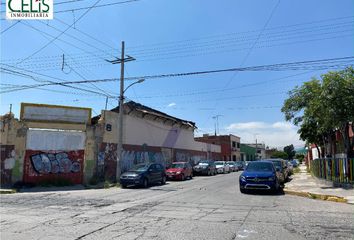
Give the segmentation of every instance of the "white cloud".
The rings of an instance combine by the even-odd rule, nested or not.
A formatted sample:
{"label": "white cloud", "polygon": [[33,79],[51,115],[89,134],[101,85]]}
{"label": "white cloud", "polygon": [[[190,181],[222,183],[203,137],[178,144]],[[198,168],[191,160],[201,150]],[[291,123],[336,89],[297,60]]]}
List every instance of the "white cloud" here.
{"label": "white cloud", "polygon": [[228,130],[240,130],[259,129],[263,129],[268,127],[267,124],[266,124],[262,122],[247,122],[245,123],[234,123],[225,128]]}
{"label": "white cloud", "polygon": [[173,102],[169,104],[166,106],[171,107],[176,106],[176,103]]}
{"label": "white cloud", "polygon": [[255,142],[255,137],[259,143],[263,143],[267,146],[272,147],[282,147],[291,144],[298,145],[302,145],[305,143],[299,139],[299,135],[297,132],[298,128],[287,122],[276,122],[272,123],[258,122],[245,122],[241,123],[235,123],[231,124],[224,129],[226,130],[220,133],[223,134],[233,134],[241,137],[241,142],[246,143]]}

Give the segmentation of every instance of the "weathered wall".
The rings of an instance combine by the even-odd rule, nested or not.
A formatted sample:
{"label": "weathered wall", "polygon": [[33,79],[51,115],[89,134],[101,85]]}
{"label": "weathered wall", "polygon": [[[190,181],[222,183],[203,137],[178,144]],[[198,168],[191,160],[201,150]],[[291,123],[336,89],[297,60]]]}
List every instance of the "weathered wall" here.
{"label": "weathered wall", "polygon": [[[126,171],[135,165],[140,163],[151,162],[157,162],[166,166],[170,165],[173,161],[187,161],[194,165],[200,160],[215,157],[220,157],[220,146],[211,144],[194,141],[194,133],[192,129],[183,129],[176,125],[166,124],[162,121],[157,119],[153,120],[145,119],[131,115],[125,115],[123,126],[123,151],[120,166],[122,172]],[[105,118],[105,123],[103,128],[103,133],[102,142],[99,146],[99,151],[97,156],[96,171],[97,177],[101,180],[115,180],[117,155],[117,140],[118,134],[117,129],[118,113],[107,111],[102,111],[102,117],[101,122]]]}
{"label": "weathered wall", "polygon": [[[220,147],[221,146],[194,141],[194,131],[191,129],[187,129],[181,128],[177,125],[171,126],[171,124],[164,124],[163,121],[157,119],[155,120],[143,119],[135,116],[125,115],[123,123],[123,143],[129,145],[135,145],[140,146],[146,144],[149,146],[156,146],[168,148],[185,149],[199,151],[203,151],[220,152]],[[103,142],[112,143],[117,143],[117,127],[118,113],[107,111],[103,111],[102,115],[106,115],[106,125],[109,123],[112,127],[111,131],[105,131],[103,139]]]}
{"label": "weathered wall", "polygon": [[[25,144],[26,140],[27,126],[19,122],[19,121],[8,114],[0,117],[1,122],[0,127],[0,144],[2,148],[1,160],[3,162],[7,161],[7,166],[3,165],[5,167],[0,169],[5,171],[1,171],[2,177],[8,179],[5,181],[11,181],[12,184],[18,181],[22,181],[23,171],[23,163],[25,152]],[[3,149],[4,146],[10,146],[14,149],[9,152],[5,149]]]}
{"label": "weathered wall", "polygon": [[79,131],[49,130],[37,130],[31,129],[27,131],[26,146],[26,152],[24,162],[24,168],[23,181],[27,183],[38,183],[55,180],[66,180],[74,184],[79,184],[83,183],[84,156],[84,152],[86,141],[86,133]]}

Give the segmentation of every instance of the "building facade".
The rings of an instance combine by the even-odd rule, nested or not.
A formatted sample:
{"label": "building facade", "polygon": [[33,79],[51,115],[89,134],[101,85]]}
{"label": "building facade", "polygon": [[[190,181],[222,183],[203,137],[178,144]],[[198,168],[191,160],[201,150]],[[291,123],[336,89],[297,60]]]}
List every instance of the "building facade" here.
{"label": "building facade", "polygon": [[[91,118],[91,109],[53,105],[31,104],[22,104],[20,119],[16,119],[11,113],[0,117],[1,171],[1,186],[10,186],[15,183],[34,184],[62,182],[74,184],[85,184],[90,182],[94,179],[101,181],[106,180],[115,182],[117,173],[118,114],[118,108],[107,111],[102,111],[101,115]],[[176,118],[134,102],[124,103],[123,132],[123,150],[122,157],[119,161],[121,171],[124,172],[136,164],[151,162],[158,162],[166,166],[175,161],[187,161],[194,164],[203,159],[221,159],[221,146],[194,141],[195,123]]]}
{"label": "building facade", "polygon": [[240,147],[241,153],[241,160],[244,161],[252,161],[256,160],[256,148],[252,147],[248,145],[244,144],[241,143],[241,149]]}
{"label": "building facade", "polygon": [[266,147],[264,143],[245,143],[245,145],[247,145],[256,149],[256,159],[266,159],[267,155],[266,157]]}
{"label": "building facade", "polygon": [[204,137],[196,137],[195,140],[201,142],[212,144],[216,144],[221,146],[221,159],[224,161],[239,161],[241,160],[240,141],[240,137],[233,135],[210,135],[206,134],[202,136]]}

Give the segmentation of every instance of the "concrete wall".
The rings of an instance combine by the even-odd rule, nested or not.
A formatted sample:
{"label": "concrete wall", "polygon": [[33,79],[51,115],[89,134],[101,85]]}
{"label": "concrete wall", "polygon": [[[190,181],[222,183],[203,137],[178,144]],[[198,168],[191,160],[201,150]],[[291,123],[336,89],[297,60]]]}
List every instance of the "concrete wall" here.
{"label": "concrete wall", "polygon": [[[155,120],[141,118],[135,115],[125,115],[123,123],[123,144],[140,146],[145,144],[149,146],[153,146],[169,148],[184,149],[199,151],[203,151],[220,152],[220,147],[221,146],[194,141],[194,130],[190,128],[188,129],[182,128],[177,125],[164,124],[162,120],[155,119]],[[109,111],[102,111],[102,116],[105,117],[105,126],[110,123],[111,131],[104,130],[103,142],[110,143],[117,143],[118,130],[117,132],[118,113]]]}
{"label": "concrete wall", "polygon": [[[94,127],[84,124],[80,124],[44,122],[38,122],[20,121],[9,115],[5,115],[0,118],[1,122],[0,127],[1,160],[2,166],[1,176],[3,180],[10,180],[10,185],[17,182],[32,183],[40,183],[46,181],[52,181],[56,179],[67,179],[75,183],[86,183],[91,179],[94,173],[94,167],[97,157],[97,150]],[[13,151],[9,152],[8,148],[13,148]],[[2,185],[6,182],[2,181]]]}

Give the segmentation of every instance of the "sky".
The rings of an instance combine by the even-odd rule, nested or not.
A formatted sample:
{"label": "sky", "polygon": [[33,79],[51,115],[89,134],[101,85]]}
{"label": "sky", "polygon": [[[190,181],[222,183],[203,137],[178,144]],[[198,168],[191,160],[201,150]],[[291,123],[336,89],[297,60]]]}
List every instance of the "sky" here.
{"label": "sky", "polygon": [[[10,103],[15,116],[19,117],[21,102],[87,107],[92,108],[93,116],[100,114],[106,103],[106,96],[110,96],[106,108],[110,109],[118,105],[120,65],[107,62],[121,57],[121,42],[125,41],[125,53],[137,60],[125,63],[125,87],[134,82],[129,77],[141,78],[145,76],[247,67],[354,56],[354,2],[350,0],[300,0],[296,1],[274,0],[177,0],[141,0],[137,1],[97,0],[54,0],[54,20],[5,20],[5,2],[1,0],[1,92],[0,115],[9,112]],[[260,142],[270,147],[280,147],[291,144],[302,147],[303,143],[299,138],[296,127],[285,121],[284,115],[280,110],[289,91],[314,77],[318,78],[327,71],[340,69],[303,69],[292,69],[253,71],[240,71],[158,78],[148,78],[143,82],[130,87],[125,93],[126,100],[132,100],[179,118],[195,122],[198,128],[194,135],[213,134],[233,134],[241,137],[241,142]],[[32,85],[57,81],[101,80],[110,79],[111,81],[71,85],[82,89],[53,85],[38,87]],[[23,85],[32,86],[24,89]]]}

